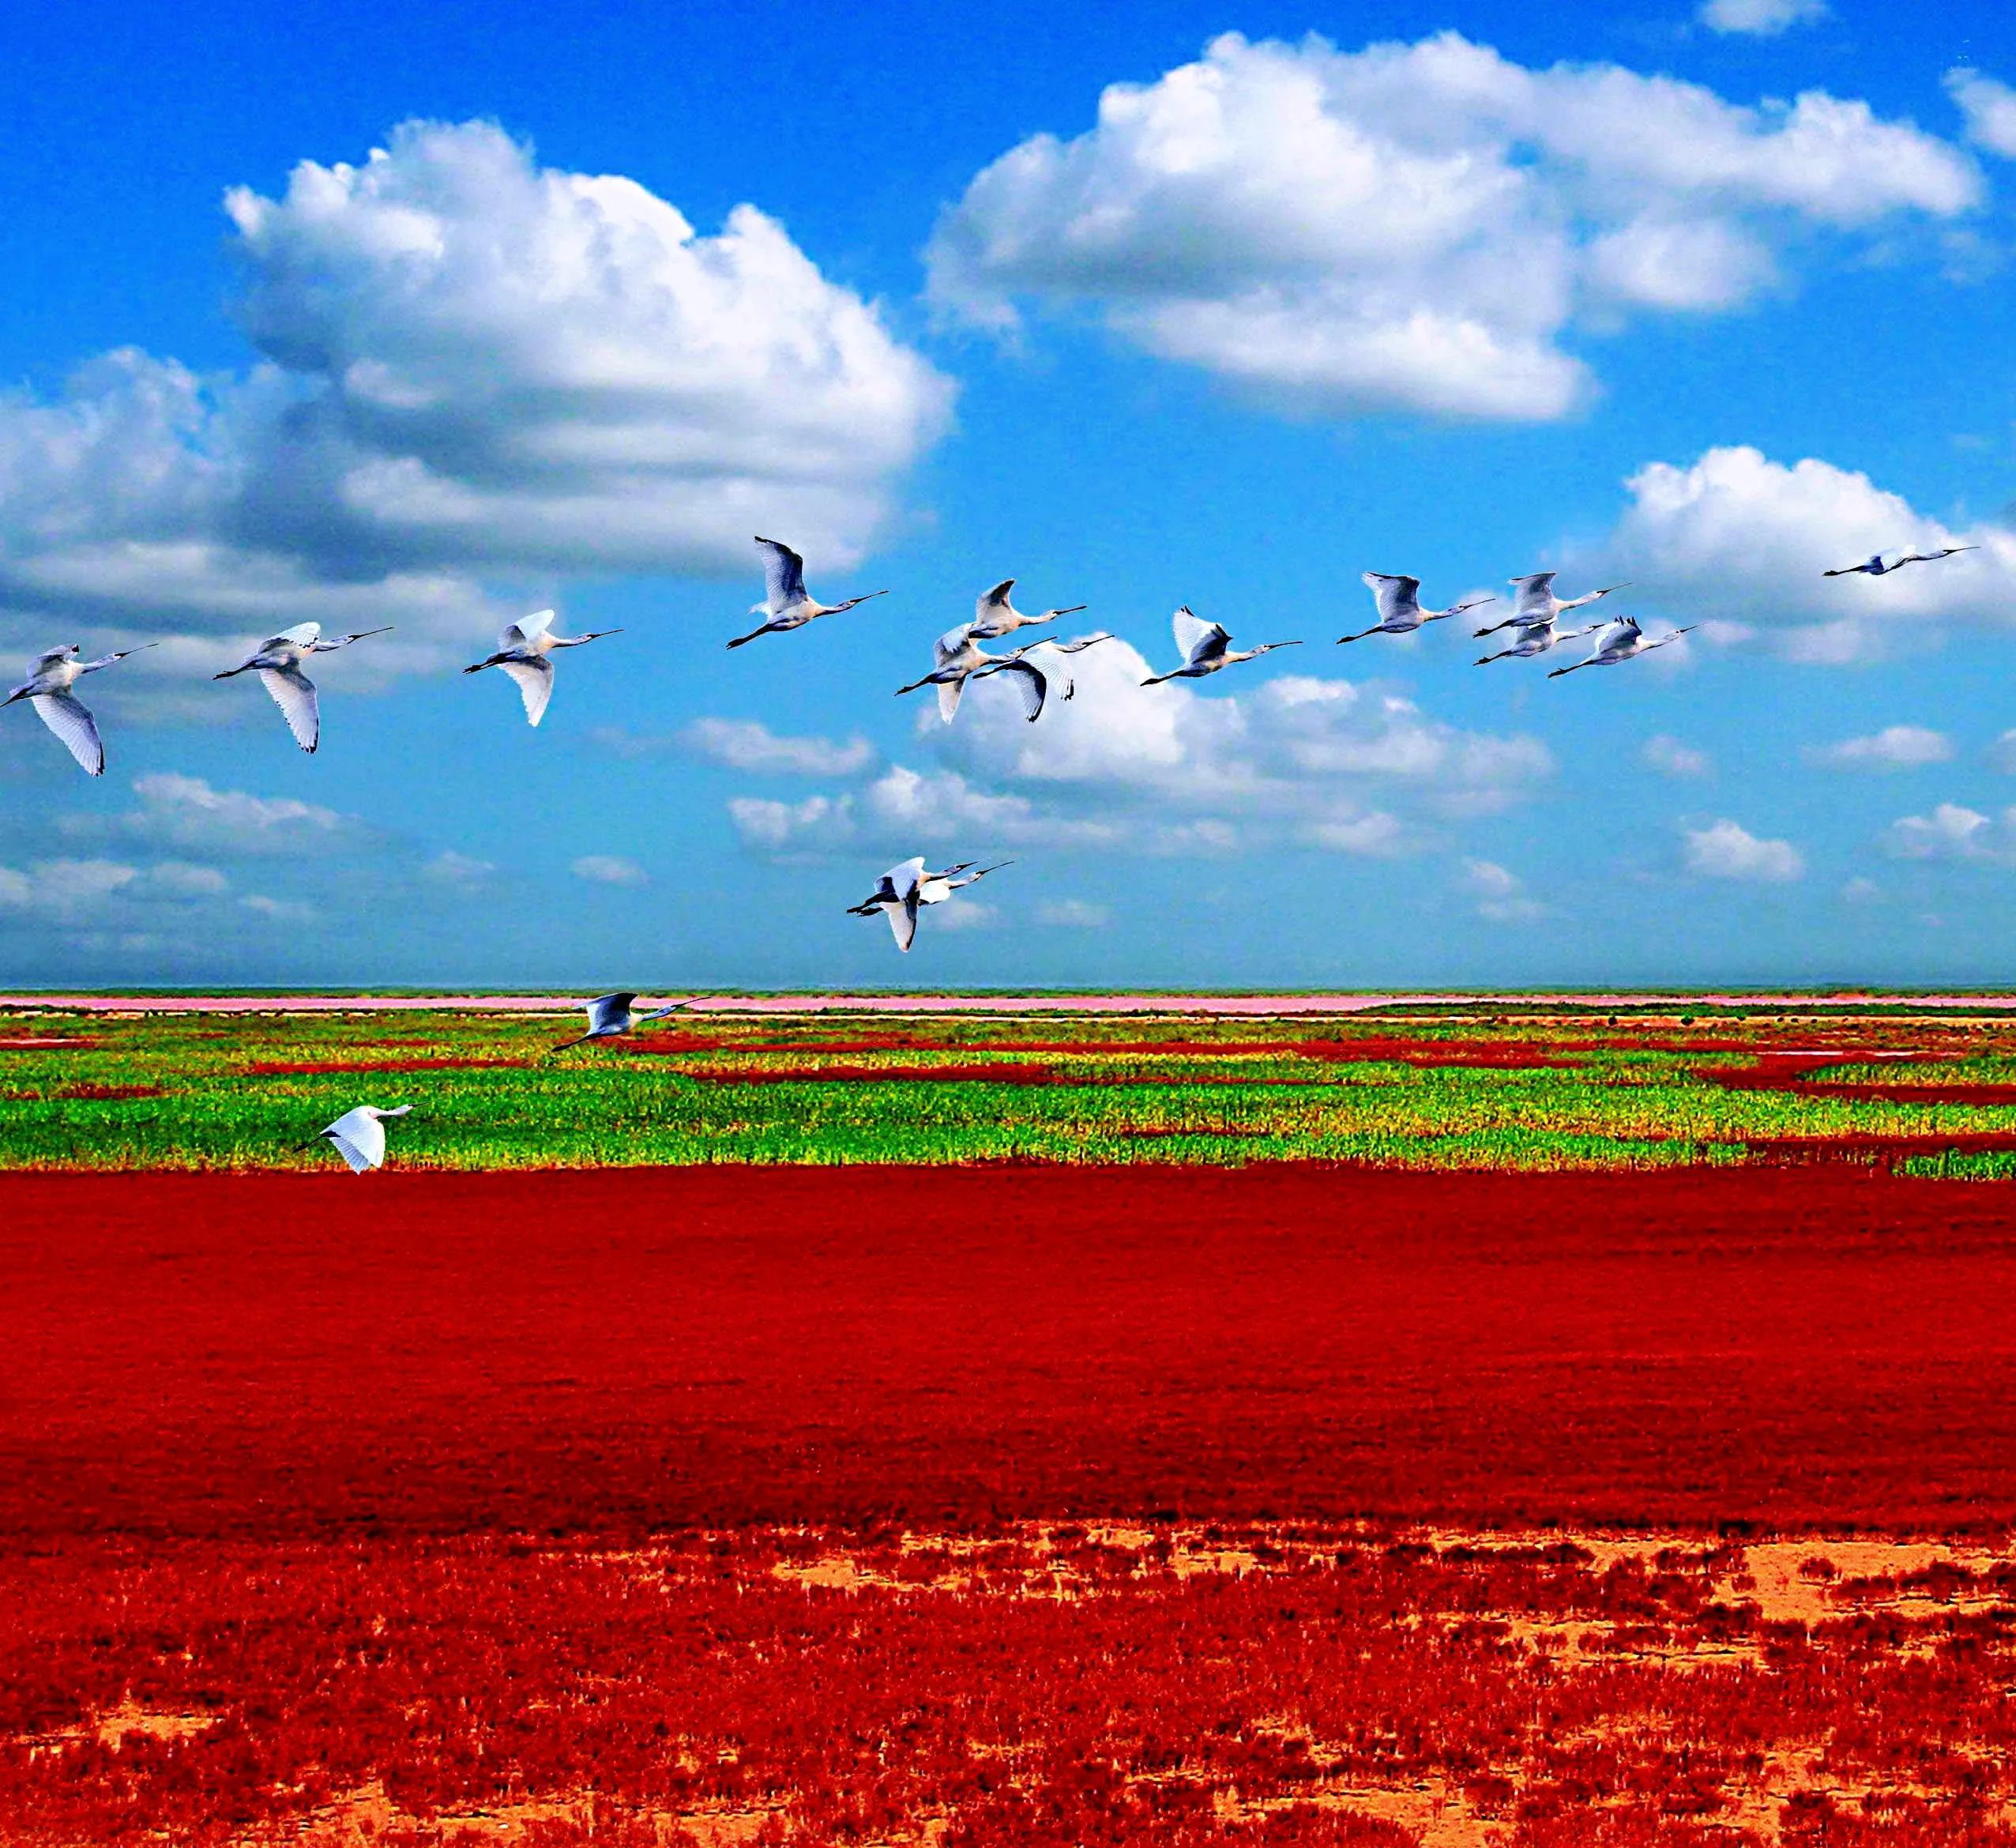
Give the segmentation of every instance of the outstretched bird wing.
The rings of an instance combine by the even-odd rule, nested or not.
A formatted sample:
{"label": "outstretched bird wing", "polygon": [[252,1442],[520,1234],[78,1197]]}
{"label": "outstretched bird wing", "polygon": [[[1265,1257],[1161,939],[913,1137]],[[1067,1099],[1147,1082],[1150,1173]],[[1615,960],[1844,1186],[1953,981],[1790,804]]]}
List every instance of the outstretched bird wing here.
{"label": "outstretched bird wing", "polygon": [[1032,723],[1041,716],[1048,692],[1049,683],[1047,676],[1029,661],[1017,659],[991,672],[994,674],[1010,676],[1021,698],[1026,721]]}
{"label": "outstretched bird wing", "polygon": [[983,594],[976,600],[976,623],[985,623],[990,618],[1007,612],[1010,604],[1010,593],[1017,580],[1012,578],[1003,581]]}
{"label": "outstretched bird wing", "polygon": [[551,630],[556,612],[548,609],[521,619],[507,626],[499,633],[499,647],[506,650],[532,645],[542,636]]}
{"label": "outstretched bird wing", "polygon": [[1552,587],[1557,573],[1551,570],[1514,578],[1509,581],[1516,590],[1513,618],[1551,619],[1554,613],[1551,607],[1553,594]]}
{"label": "outstretched bird wing", "polygon": [[534,727],[538,726],[548,705],[552,691],[554,669],[551,662],[543,658],[523,661],[508,661],[499,664],[503,672],[516,683],[520,691],[528,723]]}
{"label": "outstretched bird wing", "polygon": [[298,624],[264,639],[255,652],[263,653],[288,647],[306,649],[312,647],[321,636],[320,623],[310,621]]}
{"label": "outstretched bird wing", "polygon": [[353,1171],[359,1172],[382,1165],[386,1154],[386,1138],[382,1124],[374,1115],[361,1107],[344,1114],[326,1127],[322,1134],[337,1150]]}
{"label": "outstretched bird wing", "polygon": [[807,599],[803,574],[803,557],[786,544],[758,536],[754,541],[763,551],[767,604],[773,614],[779,614]]}
{"label": "outstretched bird wing", "polygon": [[103,745],[91,713],[69,692],[57,692],[33,695],[29,702],[46,726],[65,744],[81,767],[94,777],[103,773],[105,759]]}
{"label": "outstretched bird wing", "polygon": [[1230,635],[1220,624],[1203,620],[1186,606],[1176,611],[1171,621],[1176,645],[1187,664],[1196,664],[1223,654],[1229,645]]}
{"label": "outstretched bird wing", "polygon": [[259,669],[259,679],[282,713],[295,740],[304,751],[312,754],[318,749],[319,731],[318,702],[314,686],[298,668]]}
{"label": "outstretched bird wing", "polygon": [[1420,579],[1409,576],[1387,574],[1367,570],[1361,574],[1361,580],[1371,589],[1382,623],[1412,620],[1418,615]]}
{"label": "outstretched bird wing", "polygon": [[596,999],[586,1008],[592,1036],[601,1036],[622,1030],[628,1022],[630,1009],[637,997],[634,992],[611,993]]}
{"label": "outstretched bird wing", "polygon": [[942,668],[953,662],[965,650],[970,639],[971,623],[962,623],[943,633],[934,643],[935,664],[938,668]]}

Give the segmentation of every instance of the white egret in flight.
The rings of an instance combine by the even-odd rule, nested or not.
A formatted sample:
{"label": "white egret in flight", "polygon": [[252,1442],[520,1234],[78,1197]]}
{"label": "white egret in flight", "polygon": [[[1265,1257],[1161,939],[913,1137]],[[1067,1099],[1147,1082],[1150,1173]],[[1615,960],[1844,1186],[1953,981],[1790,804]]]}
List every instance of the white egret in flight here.
{"label": "white egret in flight", "polygon": [[767,619],[759,628],[730,640],[726,645],[730,649],[739,647],[765,634],[786,632],[805,626],[818,617],[844,612],[888,591],[878,590],[832,605],[822,604],[809,593],[805,585],[803,556],[785,544],[758,536],[754,542],[763,549],[766,587],[766,600],[751,607],[751,612],[764,615]]}
{"label": "white egret in flight", "polygon": [[1517,590],[1512,614],[1503,621],[1473,632],[1479,638],[1510,627],[1527,628],[1555,621],[1567,611],[1586,605],[1628,586],[1627,583],[1604,587],[1572,600],[1561,600],[1554,594],[1552,587],[1556,572],[1547,570],[1508,580]]}
{"label": "white egret in flight", "polygon": [[1276,649],[1302,645],[1297,641],[1262,644],[1246,650],[1231,650],[1229,634],[1220,624],[1203,621],[1187,606],[1179,608],[1172,617],[1172,630],[1177,648],[1185,656],[1184,664],[1167,674],[1151,676],[1140,683],[1149,687],[1179,677],[1202,677],[1235,664],[1254,659]]}
{"label": "white egret in flight", "polygon": [[334,651],[370,636],[389,632],[390,626],[322,640],[319,623],[308,621],[261,641],[254,653],[239,666],[213,676],[220,680],[254,670],[280,710],[300,749],[311,755],[317,751],[319,736],[318,703],[316,688],[302,671],[302,662],[310,655]]}
{"label": "white egret in flight", "polygon": [[638,995],[634,992],[618,992],[598,997],[587,1005],[588,1032],[552,1049],[557,1052],[590,1041],[615,1037],[689,1007],[691,997],[641,1014],[633,1011]]}
{"label": "white egret in flight", "polygon": [[556,612],[547,609],[509,625],[500,634],[498,651],[463,671],[472,674],[491,667],[500,668],[518,685],[528,725],[537,727],[551,696],[554,668],[550,656],[554,650],[574,647],[623,631],[619,629],[588,633],[571,639],[555,634],[551,627]]}
{"label": "white egret in flight", "polygon": [[1496,599],[1487,596],[1469,600],[1441,610],[1425,610],[1419,601],[1420,579],[1412,577],[1367,571],[1361,574],[1361,581],[1372,591],[1381,619],[1370,628],[1339,638],[1340,645],[1377,634],[1406,634],[1414,632],[1427,623],[1450,617]]}
{"label": "white egret in flight", "polygon": [[1484,665],[1503,658],[1533,658],[1550,650],[1559,643],[1591,634],[1608,625],[1600,621],[1570,630],[1561,630],[1556,622],[1551,621],[1521,627],[1510,646],[1479,659],[1473,664]]}
{"label": "white egret in flight", "polygon": [[999,639],[1020,628],[1051,623],[1063,614],[1077,613],[1088,606],[1082,605],[1053,608],[1040,615],[1029,615],[1014,609],[1009,595],[1017,581],[1012,578],[1000,583],[977,598],[975,619],[969,627],[969,633],[976,640]]}
{"label": "white egret in flight", "polygon": [[382,1167],[386,1157],[386,1146],[383,1121],[408,1114],[413,1107],[408,1104],[386,1109],[365,1104],[350,1110],[320,1131],[317,1137],[300,1146],[304,1150],[314,1147],[318,1141],[328,1140],[344,1158],[353,1173]]}
{"label": "white egret in flight", "polygon": [[28,679],[10,691],[0,706],[27,699],[49,730],[62,741],[85,773],[94,777],[103,774],[106,755],[92,715],[70,691],[77,679],[160,644],[149,643],[88,661],[78,660],[79,645],[71,644],[45,652],[32,661]]}
{"label": "white egret in flight", "polygon": [[1891,554],[1878,553],[1863,562],[1849,566],[1823,570],[1822,574],[1825,578],[1862,574],[1875,576],[1885,575],[1913,563],[1936,562],[1967,551],[1980,549],[1977,544],[1943,548],[1930,552],[1905,551]]}
{"label": "white egret in flight", "polygon": [[1585,667],[1614,665],[1677,640],[1698,625],[1689,625],[1650,640],[1646,639],[1636,620],[1624,617],[1611,623],[1599,641],[1595,652],[1582,661],[1551,672],[1548,677],[1560,677]]}
{"label": "white egret in flight", "polygon": [[[942,721],[950,723],[957,711],[964,687],[969,679],[1004,673],[1010,676],[1021,699],[1025,718],[1032,723],[1040,717],[1051,689],[1051,676],[1025,657],[1036,648],[1050,648],[1062,654],[1074,654],[1113,637],[1104,631],[1066,642],[1047,641],[1029,644],[1002,656],[990,655],[977,645],[970,624],[962,624],[942,635],[933,645],[936,666],[931,673],[895,691],[899,698],[928,685],[935,687]],[[1074,683],[1066,678],[1058,691],[1060,700],[1074,697]]]}
{"label": "white egret in flight", "polygon": [[879,913],[887,916],[899,950],[907,952],[914,938],[918,909],[942,902],[959,890],[1014,862],[1001,862],[984,868],[975,863],[961,863],[937,872],[927,871],[923,857],[918,856],[884,874],[870,897],[848,909],[849,916],[872,916]]}

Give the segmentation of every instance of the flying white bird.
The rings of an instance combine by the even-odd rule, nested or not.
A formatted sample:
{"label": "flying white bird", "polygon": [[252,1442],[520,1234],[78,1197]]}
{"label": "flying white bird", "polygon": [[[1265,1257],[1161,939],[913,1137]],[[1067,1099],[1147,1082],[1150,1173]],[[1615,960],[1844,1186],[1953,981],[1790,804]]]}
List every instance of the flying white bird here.
{"label": "flying white bird", "polygon": [[387,1151],[383,1121],[408,1114],[413,1107],[407,1104],[388,1109],[367,1105],[350,1110],[320,1131],[316,1138],[300,1146],[303,1150],[313,1148],[318,1141],[326,1140],[333,1145],[355,1173],[382,1167]]}
{"label": "flying white bird", "polygon": [[1690,625],[1647,641],[1635,619],[1623,617],[1608,624],[1593,653],[1582,661],[1551,672],[1548,677],[1560,677],[1585,667],[1614,665],[1679,639],[1698,625]]}
{"label": "flying white bird", "polygon": [[623,631],[620,629],[585,633],[578,638],[562,638],[553,633],[551,625],[555,612],[548,609],[507,626],[500,634],[498,652],[463,670],[470,674],[497,666],[517,683],[528,725],[537,727],[552,695],[554,668],[549,655],[555,650],[581,645]]}
{"label": "flying white bird", "polygon": [[823,605],[811,596],[805,585],[803,557],[787,545],[758,536],[754,541],[765,552],[766,600],[751,606],[751,613],[764,614],[768,619],[758,629],[728,642],[728,648],[737,648],[765,634],[784,632],[802,627],[818,618],[848,611],[888,591],[880,590],[852,598],[834,605]]}
{"label": "flying white bird", "polygon": [[1550,650],[1559,643],[1591,634],[1608,625],[1600,620],[1573,630],[1561,630],[1555,621],[1551,621],[1521,627],[1511,645],[1480,658],[1473,664],[1487,664],[1503,658],[1533,658]]}
{"label": "flying white bird", "polygon": [[[1065,642],[1046,641],[1027,645],[1002,656],[989,655],[977,645],[970,624],[962,624],[942,635],[934,644],[935,670],[919,680],[895,690],[899,698],[927,685],[935,687],[942,721],[950,723],[956,714],[965,685],[971,679],[1004,673],[1010,676],[1021,699],[1026,720],[1033,723],[1043,712],[1051,685],[1050,675],[1025,657],[1037,648],[1049,648],[1061,654],[1074,654],[1113,637],[1103,631]],[[1074,696],[1074,683],[1066,678],[1057,696],[1067,700]]]}
{"label": "flying white bird", "polygon": [[1229,634],[1219,624],[1205,622],[1185,605],[1172,616],[1172,630],[1177,648],[1185,657],[1184,664],[1167,674],[1151,676],[1140,683],[1149,687],[1179,677],[1202,677],[1237,663],[1253,659],[1276,649],[1301,645],[1299,640],[1261,645],[1244,651],[1231,650]]}
{"label": "flying white bird", "polygon": [[1077,613],[1088,606],[1082,605],[1051,608],[1040,615],[1029,615],[1014,609],[1009,596],[1016,580],[1010,578],[983,594],[976,600],[976,618],[969,627],[969,633],[977,640],[999,639],[1020,628],[1050,623],[1065,614]]}
{"label": "flying white bird", "polygon": [[887,916],[899,950],[907,952],[914,941],[919,908],[946,901],[956,890],[972,884],[1012,861],[980,868],[974,863],[961,863],[938,872],[926,871],[924,859],[919,856],[883,874],[874,891],[862,902],[848,909],[848,915],[872,916],[879,913]]}
{"label": "flying white bird", "polygon": [[1409,634],[1429,622],[1448,618],[1496,599],[1486,597],[1469,600],[1441,610],[1424,610],[1419,600],[1420,580],[1415,577],[1365,571],[1360,579],[1373,593],[1381,620],[1370,628],[1337,638],[1341,645],[1376,634]]}
{"label": "flying white bird", "polygon": [[70,691],[81,676],[100,669],[160,644],[150,643],[88,661],[78,660],[79,645],[70,644],[42,653],[32,664],[28,679],[10,691],[0,706],[27,698],[42,721],[63,743],[88,774],[96,777],[103,773],[105,752],[92,713]]}
{"label": "flying white bird", "polygon": [[1517,591],[1512,614],[1503,622],[1473,632],[1479,638],[1510,627],[1527,628],[1555,621],[1564,612],[1597,600],[1629,585],[1624,583],[1605,587],[1572,600],[1562,600],[1555,596],[1552,587],[1556,572],[1547,571],[1509,579]]}
{"label": "flying white bird", "polygon": [[586,1012],[589,1025],[587,1033],[553,1048],[555,1053],[588,1041],[617,1036],[675,1013],[690,1004],[690,998],[641,1014],[633,1012],[638,996],[636,992],[619,992],[600,996],[587,1005]]}
{"label": "flying white bird", "polygon": [[1966,551],[1980,549],[1977,544],[1944,548],[1928,553],[1907,551],[1889,555],[1879,553],[1860,563],[1847,567],[1822,570],[1822,576],[1831,577],[1861,574],[1879,577],[1913,563],[1936,562]]}
{"label": "flying white bird", "polygon": [[265,639],[250,657],[237,667],[213,676],[220,680],[254,670],[280,710],[299,746],[310,755],[317,751],[319,736],[318,703],[316,688],[301,670],[302,661],[310,655],[335,651],[359,640],[389,631],[390,626],[322,640],[319,623],[308,621]]}

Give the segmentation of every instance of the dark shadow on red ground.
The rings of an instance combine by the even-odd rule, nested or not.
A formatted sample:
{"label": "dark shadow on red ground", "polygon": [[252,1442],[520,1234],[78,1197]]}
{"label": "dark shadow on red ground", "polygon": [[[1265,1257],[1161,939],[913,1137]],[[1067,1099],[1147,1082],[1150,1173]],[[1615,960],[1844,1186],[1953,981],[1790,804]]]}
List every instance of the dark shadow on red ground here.
{"label": "dark shadow on red ground", "polygon": [[1963,1529],[2016,1518],[2016,1237],[2003,1187],[1829,1172],[1710,1169],[1584,1176],[1413,1173],[1294,1165],[1243,1169],[671,1169],[483,1175],[6,1176],[0,1186],[0,1534],[19,1539],[107,1530],[307,1536],[341,1527],[428,1533],[784,1522],[961,1523],[1071,1514],[1397,1518]]}

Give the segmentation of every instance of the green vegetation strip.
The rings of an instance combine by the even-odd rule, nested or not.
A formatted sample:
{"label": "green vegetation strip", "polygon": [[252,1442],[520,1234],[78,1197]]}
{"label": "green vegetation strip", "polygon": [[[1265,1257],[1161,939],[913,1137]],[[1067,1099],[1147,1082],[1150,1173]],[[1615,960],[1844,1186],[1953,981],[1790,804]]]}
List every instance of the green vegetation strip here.
{"label": "green vegetation strip", "polygon": [[[1875,1098],[1729,1086],[1774,1069],[1758,1052],[1817,1049],[1775,1021],[1636,1022],[1623,1033],[1605,1018],[1364,1022],[698,1018],[649,1035],[552,1054],[571,1019],[444,1011],[399,1014],[95,1017],[0,1013],[0,1168],[182,1169],[327,1165],[327,1153],[298,1146],[357,1102],[415,1106],[391,1138],[398,1165],[455,1169],[652,1164],[1057,1161],[1216,1163],[1312,1159],[1483,1169],[1596,1169],[1815,1156],[1883,1162],[1906,1172],[2001,1179],[2016,1171],[2016,1107],[2007,1103]],[[1889,1089],[2016,1085],[2016,1025],[1919,1023],[1838,1028],[1838,1062],[1796,1061],[1805,1076]]]}

